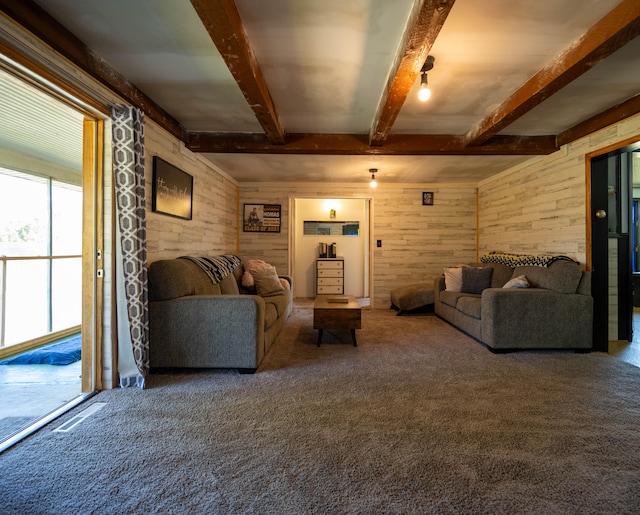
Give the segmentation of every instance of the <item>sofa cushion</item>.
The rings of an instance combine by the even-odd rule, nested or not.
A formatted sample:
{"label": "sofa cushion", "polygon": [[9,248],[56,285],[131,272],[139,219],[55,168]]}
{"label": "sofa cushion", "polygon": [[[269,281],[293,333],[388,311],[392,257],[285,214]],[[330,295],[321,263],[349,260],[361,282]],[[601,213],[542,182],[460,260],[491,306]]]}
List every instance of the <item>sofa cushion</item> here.
{"label": "sofa cushion", "polygon": [[479,294],[485,289],[491,286],[491,280],[493,272],[493,268],[489,267],[464,267],[462,270],[462,283],[460,291],[464,293]]}
{"label": "sofa cushion", "polygon": [[493,263],[491,264],[482,264],[486,267],[490,265],[493,270],[491,285],[492,288],[501,288],[512,278],[513,270],[512,268],[506,265],[498,263]]}
{"label": "sofa cushion", "polygon": [[185,259],[170,259],[156,261],[150,264],[148,268],[149,296],[150,301],[168,300],[191,295],[212,295],[222,293],[219,284],[214,285],[207,275],[197,264]]}
{"label": "sofa cushion", "polygon": [[580,283],[582,276],[582,271],[579,265],[576,263],[564,260],[560,260],[554,262],[547,267],[529,266],[516,267],[513,273],[513,278],[525,274],[532,287],[547,289],[563,293],[571,294],[576,292]]}
{"label": "sofa cushion", "polygon": [[491,288],[500,288],[504,286],[504,284],[512,278],[514,268],[501,263],[483,262],[477,262],[475,263],[471,263],[470,266],[477,267],[492,268],[493,270],[491,281]]}
{"label": "sofa cushion", "polygon": [[274,267],[269,269],[265,269],[257,272],[252,272],[257,293],[261,296],[284,290],[276,271]]}
{"label": "sofa cushion", "polygon": [[460,298],[470,294],[465,294],[460,292],[456,292],[445,290],[440,292],[440,301],[445,304],[455,309],[457,304]]}
{"label": "sofa cushion", "polygon": [[462,284],[462,267],[455,267],[453,268],[444,268],[445,286],[446,290],[453,292],[460,292]]}
{"label": "sofa cushion", "polygon": [[231,274],[226,277],[219,283],[221,292],[223,294],[230,294],[235,295],[239,294],[239,290],[237,281],[234,275]]}
{"label": "sofa cushion", "polygon": [[477,319],[481,319],[481,295],[466,295],[459,298],[457,304],[457,310],[467,315]]}
{"label": "sofa cushion", "polygon": [[244,272],[244,266],[238,266],[233,270],[233,274],[236,281],[239,284],[241,280],[242,276]]}

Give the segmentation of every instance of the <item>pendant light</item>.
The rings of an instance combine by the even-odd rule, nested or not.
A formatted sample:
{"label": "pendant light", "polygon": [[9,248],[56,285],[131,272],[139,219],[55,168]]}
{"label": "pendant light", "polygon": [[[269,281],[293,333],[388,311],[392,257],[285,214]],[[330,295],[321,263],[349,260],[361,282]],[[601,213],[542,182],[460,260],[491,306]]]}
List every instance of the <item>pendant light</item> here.
{"label": "pendant light", "polygon": [[368,171],[371,173],[371,177],[370,186],[372,188],[376,188],[377,186],[377,182],[375,176],[376,172],[377,174],[377,169],[373,168]]}
{"label": "pendant light", "polygon": [[421,81],[420,88],[418,94],[418,98],[423,102],[428,100],[431,96],[431,90],[429,89],[427,77],[427,72],[433,68],[435,59],[433,56],[429,55],[423,66],[421,70]]}

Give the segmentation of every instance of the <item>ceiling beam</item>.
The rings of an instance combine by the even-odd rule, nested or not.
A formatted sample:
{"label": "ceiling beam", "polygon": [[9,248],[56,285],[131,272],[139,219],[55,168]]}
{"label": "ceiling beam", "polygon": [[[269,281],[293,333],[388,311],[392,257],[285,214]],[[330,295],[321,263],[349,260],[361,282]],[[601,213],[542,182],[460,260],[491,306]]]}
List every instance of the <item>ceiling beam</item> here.
{"label": "ceiling beam", "polygon": [[0,0],[0,10],[16,23],[23,27],[54,50],[79,67],[114,93],[133,105],[143,110],[147,116],[174,136],[182,141],[187,142],[187,131],[183,126],[150,98],[131,83],[121,74],[109,65],[59,22],[32,0]]}
{"label": "ceiling beam", "polygon": [[488,116],[475,125],[465,136],[465,144],[470,145],[480,145],[577,78],[640,34],[640,2],[636,0],[624,0],[586,32],[583,36],[542,69]]}
{"label": "ceiling beam", "polygon": [[258,63],[252,50],[237,9],[233,0],[190,0],[210,36],[235,79],[239,87],[255,114],[257,119],[271,143],[276,144],[283,143],[285,139],[285,132],[279,120],[273,101]]}
{"label": "ceiling beam", "polygon": [[432,46],[453,5],[456,0],[425,0],[418,11],[414,11],[407,27],[402,55],[397,57],[372,121],[369,137],[369,145],[380,145],[386,140],[397,117],[422,68]]}
{"label": "ceiling beam", "polygon": [[495,136],[482,145],[470,147],[465,146],[463,136],[447,135],[389,135],[383,145],[369,146],[367,135],[353,134],[324,134],[288,133],[284,144],[272,145],[263,134],[239,134],[198,132],[191,134],[186,147],[194,152],[205,153],[299,154],[332,155],[546,155],[558,150],[555,136]]}
{"label": "ceiling beam", "polygon": [[604,128],[619,122],[625,119],[640,113],[640,94],[639,94],[590,118],[563,132],[557,136],[557,145],[560,146],[570,143]]}

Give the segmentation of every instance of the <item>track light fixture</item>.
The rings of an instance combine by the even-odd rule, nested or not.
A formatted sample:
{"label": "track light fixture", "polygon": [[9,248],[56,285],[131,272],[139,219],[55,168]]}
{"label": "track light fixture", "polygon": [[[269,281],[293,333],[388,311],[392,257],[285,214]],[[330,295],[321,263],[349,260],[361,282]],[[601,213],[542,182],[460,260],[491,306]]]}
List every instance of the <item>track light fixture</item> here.
{"label": "track light fixture", "polygon": [[377,174],[377,169],[373,168],[368,171],[371,173],[371,178],[370,187],[373,188],[377,187],[377,182],[375,176],[376,172]]}
{"label": "track light fixture", "polygon": [[421,80],[420,89],[418,94],[418,98],[423,102],[428,100],[431,96],[431,92],[428,85],[427,76],[427,72],[433,68],[435,59],[433,56],[429,55],[426,60],[421,70]]}

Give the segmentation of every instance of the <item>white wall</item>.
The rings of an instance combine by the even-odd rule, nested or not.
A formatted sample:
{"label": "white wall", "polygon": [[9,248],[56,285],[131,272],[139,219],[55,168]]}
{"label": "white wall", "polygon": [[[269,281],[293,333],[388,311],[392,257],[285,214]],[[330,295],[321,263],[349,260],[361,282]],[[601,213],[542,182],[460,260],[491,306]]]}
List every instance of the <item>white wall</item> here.
{"label": "white wall", "polygon": [[[293,272],[295,297],[315,297],[316,293],[315,274],[315,261],[319,254],[319,243],[336,243],[337,249],[337,256],[344,257],[344,293],[361,297],[365,296],[365,280],[367,253],[366,254],[368,231],[364,230],[367,222],[367,199],[295,199],[294,261],[295,265]],[[330,236],[314,235],[305,235],[303,229],[305,221],[358,221],[360,225],[360,235],[352,236],[334,235]],[[330,209],[336,209],[336,218],[332,220],[329,213]]]}

